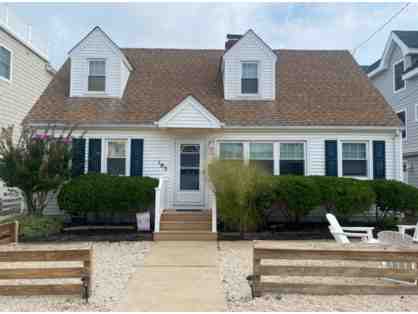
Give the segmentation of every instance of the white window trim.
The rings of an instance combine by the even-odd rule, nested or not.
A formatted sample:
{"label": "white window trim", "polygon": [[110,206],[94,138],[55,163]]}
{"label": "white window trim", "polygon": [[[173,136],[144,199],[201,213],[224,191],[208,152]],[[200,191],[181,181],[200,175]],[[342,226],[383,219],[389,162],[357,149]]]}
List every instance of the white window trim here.
{"label": "white window trim", "polygon": [[404,87],[400,89],[396,90],[395,89],[396,85],[395,81],[395,66],[400,63],[403,62],[403,72],[405,69],[405,60],[402,58],[393,64],[393,79],[392,77],[393,83],[393,91],[395,94],[400,92],[406,89],[407,84],[407,80],[404,80],[402,76],[401,77],[401,78],[404,82]]}
{"label": "white window trim", "polygon": [[[338,176],[341,177],[357,179],[361,180],[368,179],[372,179],[373,175],[372,171],[373,171],[372,153],[371,149],[372,149],[371,141],[365,140],[338,140]],[[343,144],[345,144],[346,143],[365,144],[366,146],[366,167],[367,165],[366,173],[368,173],[364,176],[347,176],[343,174]]]}
{"label": "white window trim", "polygon": [[[241,60],[240,63],[239,89],[239,93],[240,97],[249,98],[260,97],[261,95],[261,91],[260,93],[261,87],[261,81],[260,74],[261,62],[256,60]],[[242,82],[243,68],[243,64],[247,64],[245,63],[250,63],[257,64],[257,80],[258,84],[257,89],[257,93],[242,93]]]}
{"label": "white window trim", "polygon": [[13,55],[13,50],[6,46],[2,44],[0,46],[1,47],[5,49],[10,52],[10,78],[8,79],[4,77],[0,76],[0,80],[6,82],[11,83],[13,79],[13,59],[14,53]]}
{"label": "white window trim", "polygon": [[[87,70],[86,83],[85,94],[92,95],[106,95],[108,90],[108,77],[107,72],[108,74],[107,67],[107,59],[105,58],[88,58],[87,61]],[[104,61],[105,63],[105,90],[103,91],[90,91],[88,88],[88,79],[90,75],[90,62],[92,61]]]}
{"label": "white window trim", "polygon": [[126,145],[125,149],[126,153],[125,164],[125,176],[130,176],[130,168],[131,162],[130,157],[131,153],[131,138],[123,137],[111,137],[107,138],[102,138],[102,144],[101,165],[101,172],[107,174],[107,164],[108,146],[110,141],[118,140],[122,140],[126,141]]}
{"label": "white window trim", "polygon": [[407,125],[408,123],[408,115],[407,108],[403,108],[405,109],[402,109],[396,112],[396,114],[403,112],[405,112],[405,126],[404,124],[405,132],[405,136],[406,137],[402,138],[402,133],[401,136],[401,140],[406,143],[407,143],[408,135]]}
{"label": "white window trim", "polygon": [[304,144],[304,176],[308,176],[309,174],[308,149],[307,150],[308,142],[305,140],[250,140],[252,141],[244,140],[216,140],[216,158],[219,159],[220,157],[220,143],[243,143],[243,152],[244,164],[248,165],[250,160],[250,143],[269,143],[273,144],[273,157],[274,171],[274,175],[280,175],[280,143],[300,144]]}
{"label": "white window trim", "polygon": [[414,108],[415,110],[415,121],[418,122],[418,104],[415,104]]}

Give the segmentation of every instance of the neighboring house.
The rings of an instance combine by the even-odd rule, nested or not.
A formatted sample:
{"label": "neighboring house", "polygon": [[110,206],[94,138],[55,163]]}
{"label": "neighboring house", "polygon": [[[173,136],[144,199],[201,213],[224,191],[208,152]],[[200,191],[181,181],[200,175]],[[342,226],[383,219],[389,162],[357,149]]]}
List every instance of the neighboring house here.
{"label": "neighboring house", "polygon": [[404,181],[418,187],[418,31],[392,31],[387,42],[381,58],[371,65],[363,67],[369,78],[391,106],[402,122],[403,154],[403,163]]}
{"label": "neighboring house", "polygon": [[36,45],[40,41],[33,42],[32,38],[33,32],[30,26],[26,25],[21,22],[8,10],[7,6],[0,5],[0,113],[0,127],[5,127],[13,125],[17,127],[15,137],[17,138],[19,134],[20,125],[23,119],[52,79],[54,72],[49,64],[47,54],[42,45]]}
{"label": "neighboring house", "polygon": [[[20,134],[20,129],[22,121],[32,106],[47,86],[55,73],[49,64],[48,59],[43,43],[39,40],[33,40],[33,31],[30,26],[24,24],[15,16],[9,11],[7,6],[0,4],[0,128],[11,126],[15,126],[14,133],[14,138],[16,142]],[[7,190],[0,180],[0,213],[10,212],[9,209],[14,208],[20,203],[14,195],[15,192]]]}
{"label": "neighboring house", "polygon": [[402,180],[400,123],[393,111],[347,51],[273,50],[251,30],[242,35],[228,35],[225,50],[155,49],[120,48],[97,26],[70,51],[68,59],[27,116],[26,122],[39,128],[49,123],[65,126],[77,123],[82,130],[87,130],[85,138],[73,140],[74,155],[73,164],[74,176],[89,172],[97,172],[131,176],[149,176],[160,178],[160,187],[157,192],[155,230],[159,236],[171,233],[159,225],[161,210],[170,209],[197,210],[211,209],[212,232],[216,232],[216,207],[207,176],[207,162],[217,157],[259,164],[272,174],[321,175],[354,177],[363,179],[382,178]]}

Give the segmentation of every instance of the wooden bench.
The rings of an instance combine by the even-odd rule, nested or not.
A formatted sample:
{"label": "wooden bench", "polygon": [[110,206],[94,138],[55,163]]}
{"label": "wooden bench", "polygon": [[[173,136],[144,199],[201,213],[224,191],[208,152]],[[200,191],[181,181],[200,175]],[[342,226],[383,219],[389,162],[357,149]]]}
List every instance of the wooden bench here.
{"label": "wooden bench", "polygon": [[91,293],[91,273],[92,253],[92,249],[79,249],[77,250],[16,250],[0,251],[0,262],[72,262],[76,261],[80,262],[80,266],[76,267],[34,268],[30,267],[26,268],[0,268],[0,280],[39,279],[56,279],[79,278],[81,282],[74,284],[65,283],[59,284],[21,284],[17,283],[13,285],[0,285],[0,295],[13,296],[52,295],[79,295],[87,300]]}
{"label": "wooden bench", "polygon": [[15,222],[4,224],[0,224],[0,244],[18,243],[18,223],[16,220]]}
{"label": "wooden bench", "polygon": [[[288,293],[322,295],[341,295],[352,294],[356,295],[371,294],[395,295],[400,294],[414,295],[418,293],[416,282],[418,278],[418,269],[395,269],[376,266],[323,266],[269,265],[262,262],[266,260],[306,260],[342,261],[381,262],[418,262],[418,249],[402,248],[363,244],[352,244],[342,245],[326,243],[322,246],[317,244],[304,245],[302,242],[298,245],[291,246],[283,241],[254,241],[253,252],[253,275],[251,276],[253,296],[260,296],[264,293]],[[267,281],[262,279],[268,276],[280,276],[291,277],[295,276],[324,277],[339,277],[344,278],[348,277],[361,278],[394,278],[410,281],[416,283],[402,285],[382,281],[383,285],[362,285],[311,283],[295,283]]]}

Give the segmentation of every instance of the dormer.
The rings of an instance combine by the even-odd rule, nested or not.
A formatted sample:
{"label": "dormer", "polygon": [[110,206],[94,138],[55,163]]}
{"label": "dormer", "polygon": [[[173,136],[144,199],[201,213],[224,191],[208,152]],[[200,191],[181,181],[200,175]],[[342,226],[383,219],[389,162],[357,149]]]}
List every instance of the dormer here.
{"label": "dormer", "polygon": [[274,100],[276,95],[276,68],[277,56],[274,52],[261,38],[257,36],[253,30],[248,30],[244,35],[228,34],[225,44],[225,52],[223,56],[222,68],[224,89],[224,98],[227,100]]}
{"label": "dormer", "polygon": [[91,31],[78,43],[70,50],[69,55],[71,62],[71,70],[70,97],[122,97],[130,74],[133,68],[121,50],[100,27],[96,27]]}

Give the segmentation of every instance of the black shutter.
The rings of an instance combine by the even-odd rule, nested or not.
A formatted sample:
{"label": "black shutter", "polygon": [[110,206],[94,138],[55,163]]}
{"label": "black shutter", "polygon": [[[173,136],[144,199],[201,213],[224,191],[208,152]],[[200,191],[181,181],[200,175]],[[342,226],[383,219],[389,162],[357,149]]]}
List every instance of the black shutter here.
{"label": "black shutter", "polygon": [[325,175],[328,176],[338,176],[338,162],[337,145],[337,141],[335,140],[326,140],[325,143]]}
{"label": "black shutter", "polygon": [[80,176],[80,175],[84,174],[85,160],[85,139],[81,138],[74,138],[72,141],[72,162],[71,173],[72,177]]}
{"label": "black shutter", "polygon": [[385,157],[385,141],[373,141],[373,175],[374,179],[384,179],[386,178],[386,174],[385,170],[386,166]]}
{"label": "black shutter", "polygon": [[143,154],[144,140],[142,139],[132,139],[131,142],[131,160],[130,175],[133,176],[142,176],[143,174]]}
{"label": "black shutter", "polygon": [[101,172],[101,139],[89,139],[88,160],[88,173],[92,172],[99,173]]}

